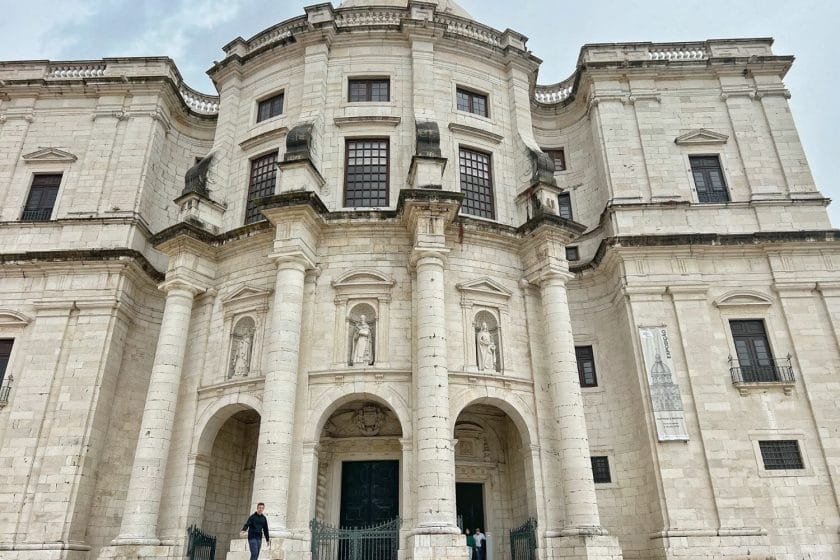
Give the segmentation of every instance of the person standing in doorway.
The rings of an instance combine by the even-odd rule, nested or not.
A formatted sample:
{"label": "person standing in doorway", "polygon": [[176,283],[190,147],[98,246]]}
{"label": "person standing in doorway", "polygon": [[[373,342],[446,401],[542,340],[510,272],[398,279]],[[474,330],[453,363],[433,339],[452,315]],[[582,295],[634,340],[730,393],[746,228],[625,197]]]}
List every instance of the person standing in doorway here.
{"label": "person standing in doorway", "polygon": [[486,560],[486,536],[482,533],[480,528],[476,528],[474,533],[475,549],[476,554],[475,556],[475,560]]}
{"label": "person standing in doorway", "polygon": [[466,543],[469,548],[469,560],[476,560],[475,555],[475,540],[473,535],[471,534],[470,529],[466,528],[465,531],[466,539]]}
{"label": "person standing in doorway", "polygon": [[261,502],[257,504],[256,511],[247,520],[241,531],[243,533],[247,533],[250,552],[250,560],[257,560],[260,552],[262,537],[264,534],[267,545],[270,545],[270,539],[267,520],[263,513],[265,508],[265,504]]}

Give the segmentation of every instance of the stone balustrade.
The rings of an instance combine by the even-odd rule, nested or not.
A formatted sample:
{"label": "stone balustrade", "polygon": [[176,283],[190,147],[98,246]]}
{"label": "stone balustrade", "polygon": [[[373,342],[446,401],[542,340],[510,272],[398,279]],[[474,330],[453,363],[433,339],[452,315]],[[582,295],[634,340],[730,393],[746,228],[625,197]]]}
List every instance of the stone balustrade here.
{"label": "stone balustrade", "polygon": [[709,58],[709,53],[707,48],[703,45],[693,45],[687,44],[678,46],[662,46],[654,45],[648,51],[647,55],[649,60],[663,60],[670,61],[693,60],[705,60]]}
{"label": "stone balustrade", "polygon": [[534,95],[537,102],[547,104],[553,104],[563,102],[572,95],[575,78],[574,74],[567,79],[552,85],[536,86]]}
{"label": "stone balustrade", "polygon": [[47,78],[56,79],[83,79],[88,78],[103,77],[108,66],[103,63],[81,63],[79,64],[70,64],[52,65],[48,67],[47,74]]}
{"label": "stone balustrade", "polygon": [[185,84],[182,84],[179,90],[182,98],[189,108],[198,113],[205,114],[218,114],[219,110],[219,97],[203,94],[191,88]]}

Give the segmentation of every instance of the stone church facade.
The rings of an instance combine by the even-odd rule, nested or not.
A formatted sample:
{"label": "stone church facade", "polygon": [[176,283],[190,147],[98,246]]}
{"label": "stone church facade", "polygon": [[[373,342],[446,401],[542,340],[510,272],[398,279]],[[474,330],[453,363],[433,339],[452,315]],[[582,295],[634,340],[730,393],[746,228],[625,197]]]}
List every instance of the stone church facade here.
{"label": "stone church facade", "polygon": [[571,78],[551,86],[536,85],[540,60],[527,50],[524,35],[484,27],[451,1],[348,0],[339,7],[321,3],[248,39],[233,39],[210,70],[218,97],[190,90],[168,58],[115,58],[92,61],[0,62],[0,557],[10,560],[184,558],[190,525],[217,537],[217,558],[249,558],[239,529],[257,501],[265,502],[273,538],[264,558],[338,558],[313,551],[315,526],[371,526],[399,517],[396,559],[468,559],[462,526],[486,529],[489,560],[530,558],[512,550],[511,531],[533,519],[537,558],[546,559],[840,558],[840,274],[840,245],[798,139],[783,79],[794,58],[773,54],[770,39],[585,45]]}

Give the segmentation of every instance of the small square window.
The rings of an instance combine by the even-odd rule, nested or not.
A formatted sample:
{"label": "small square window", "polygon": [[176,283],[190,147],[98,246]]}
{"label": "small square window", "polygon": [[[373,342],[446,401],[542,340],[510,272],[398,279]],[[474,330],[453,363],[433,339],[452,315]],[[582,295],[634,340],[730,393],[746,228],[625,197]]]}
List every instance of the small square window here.
{"label": "small square window", "polygon": [[479,115],[484,117],[488,117],[488,96],[457,87],[456,92],[457,110],[463,111]]}
{"label": "small square window", "polygon": [[52,215],[62,177],[61,173],[56,174],[40,174],[34,175],[30,191],[20,220],[29,221],[49,221]]}
{"label": "small square window", "polygon": [[607,456],[591,456],[591,464],[593,475],[594,483],[611,483],[611,475],[610,471],[609,460]]}
{"label": "small square window", "polygon": [[257,123],[279,115],[283,114],[284,94],[281,93],[259,102],[258,108]]}
{"label": "small square window", "polygon": [[804,463],[797,440],[772,440],[768,441],[759,441],[759,446],[765,470],[781,470],[804,469]]}
{"label": "small square window", "polygon": [[590,344],[589,346],[575,346],[575,353],[579,375],[580,387],[598,387],[597,376],[594,361],[594,355],[593,348]]}
{"label": "small square window", "polygon": [[697,193],[698,201],[702,203],[725,203],[730,201],[727,185],[726,185],[719,157],[715,156],[689,156],[690,163]]}
{"label": "small square window", "polygon": [[386,102],[390,101],[390,78],[375,78],[373,79],[350,79],[348,85],[348,102]]}
{"label": "small square window", "polygon": [[570,193],[566,192],[558,194],[558,212],[560,217],[568,220],[572,220],[573,218],[572,206]]}
{"label": "small square window", "polygon": [[567,261],[578,261],[580,257],[579,258],[579,254],[578,247],[570,246],[565,248],[566,256]]}
{"label": "small square window", "polygon": [[563,148],[558,148],[556,149],[547,149],[543,151],[550,156],[554,163],[554,168],[555,172],[566,171],[566,162],[565,153]]}

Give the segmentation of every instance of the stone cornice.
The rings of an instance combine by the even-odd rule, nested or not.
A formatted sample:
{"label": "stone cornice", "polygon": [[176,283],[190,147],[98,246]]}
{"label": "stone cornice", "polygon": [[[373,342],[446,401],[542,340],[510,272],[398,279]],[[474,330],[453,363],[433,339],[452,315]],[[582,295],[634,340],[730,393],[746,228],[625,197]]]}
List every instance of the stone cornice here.
{"label": "stone cornice", "polygon": [[22,265],[38,263],[41,268],[44,263],[61,263],[95,261],[103,261],[107,263],[118,261],[133,261],[152,281],[159,282],[164,279],[164,274],[156,269],[141,252],[131,249],[123,248],[121,249],[83,249],[48,251],[35,251],[20,253],[0,253],[0,264],[9,265]]}

